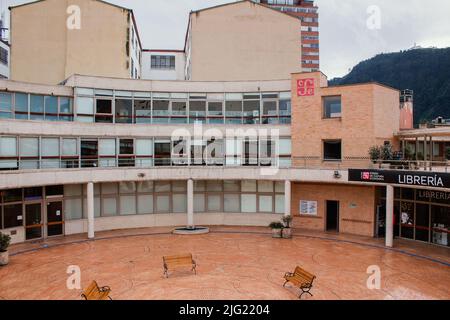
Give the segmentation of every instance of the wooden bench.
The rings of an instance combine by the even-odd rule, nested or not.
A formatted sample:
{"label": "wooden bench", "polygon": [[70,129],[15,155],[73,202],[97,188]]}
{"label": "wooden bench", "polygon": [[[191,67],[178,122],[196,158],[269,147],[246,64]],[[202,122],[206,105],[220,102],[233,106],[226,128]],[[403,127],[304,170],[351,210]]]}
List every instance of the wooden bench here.
{"label": "wooden bench", "polygon": [[102,287],[99,287],[96,281],[92,281],[90,285],[85,289],[81,295],[85,300],[112,300],[109,294],[112,290],[110,288],[106,286]]}
{"label": "wooden bench", "polygon": [[196,263],[193,258],[191,254],[187,254],[183,255],[165,256],[163,257],[164,269],[164,273],[167,279],[169,276],[169,270],[176,269],[180,267],[190,267],[192,271],[196,274]]}
{"label": "wooden bench", "polygon": [[314,279],[317,277],[312,274],[299,267],[296,267],[295,271],[292,273],[286,273],[284,277],[285,281],[284,286],[289,282],[291,282],[294,286],[299,287],[302,291],[302,292],[299,297],[301,299],[302,295],[306,293],[312,296],[313,296],[310,292],[311,288],[312,290]]}

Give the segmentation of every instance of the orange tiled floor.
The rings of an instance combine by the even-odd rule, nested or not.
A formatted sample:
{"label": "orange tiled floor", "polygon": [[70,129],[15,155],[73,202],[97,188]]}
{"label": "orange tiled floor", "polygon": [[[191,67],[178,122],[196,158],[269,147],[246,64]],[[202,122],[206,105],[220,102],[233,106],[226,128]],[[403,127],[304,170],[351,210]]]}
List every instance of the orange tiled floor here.
{"label": "orange tiled floor", "polygon": [[[300,236],[290,240],[271,239],[269,234],[227,233],[217,233],[231,229],[216,228],[212,234],[197,236],[178,236],[169,234],[137,235],[137,230],[108,232],[98,235],[109,238],[95,241],[69,242],[82,240],[83,236],[67,237],[49,242],[50,245],[60,244],[46,249],[17,254],[11,257],[10,265],[0,268],[0,299],[79,299],[80,291],[66,289],[66,268],[71,265],[79,265],[82,273],[82,287],[94,279],[100,284],[112,287],[112,299],[297,299],[299,293],[295,288],[282,288],[284,273],[299,265],[318,276],[313,292],[314,296],[305,299],[450,299],[450,266],[443,264],[376,247],[338,241]],[[161,256],[192,252],[198,264],[198,276],[186,271],[175,272],[169,279],[163,278]],[[366,270],[369,265],[379,265],[382,273],[382,290],[370,290],[366,288],[367,275]],[[375,239],[348,237],[334,237],[352,241],[358,238],[362,244],[378,245]],[[33,243],[11,247],[12,253],[35,248]],[[438,250],[439,254],[448,257],[448,249]],[[235,229],[258,232],[262,229]],[[155,233],[168,231],[152,229]],[[436,250],[428,246],[431,253]]]}

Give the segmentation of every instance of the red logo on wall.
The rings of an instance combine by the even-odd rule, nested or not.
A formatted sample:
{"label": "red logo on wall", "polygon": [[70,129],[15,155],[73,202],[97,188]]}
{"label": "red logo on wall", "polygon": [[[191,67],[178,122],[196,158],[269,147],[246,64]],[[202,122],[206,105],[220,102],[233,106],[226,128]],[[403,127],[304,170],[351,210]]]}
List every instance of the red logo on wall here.
{"label": "red logo on wall", "polygon": [[314,79],[312,78],[308,78],[310,79],[303,79],[297,80],[297,95],[300,96],[313,96],[314,94]]}
{"label": "red logo on wall", "polygon": [[368,172],[363,172],[362,175],[362,179],[365,180],[370,180],[370,173]]}

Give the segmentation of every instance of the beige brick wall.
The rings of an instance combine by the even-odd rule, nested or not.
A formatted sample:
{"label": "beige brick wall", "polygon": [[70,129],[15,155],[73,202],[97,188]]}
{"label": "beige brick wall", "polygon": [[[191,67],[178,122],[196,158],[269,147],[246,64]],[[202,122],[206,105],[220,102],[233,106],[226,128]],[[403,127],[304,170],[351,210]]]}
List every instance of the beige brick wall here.
{"label": "beige brick wall", "polygon": [[[344,233],[367,236],[374,236],[375,215],[375,187],[322,184],[313,184],[295,183],[292,187],[292,204],[291,211],[294,217],[293,226],[296,228],[300,228],[323,231],[326,229],[326,200],[340,201],[339,226],[340,233]],[[300,216],[300,200],[318,201],[318,213],[317,217],[310,217]]]}
{"label": "beige brick wall", "polygon": [[[394,142],[394,134],[398,131],[400,119],[399,106],[399,92],[395,90],[373,83],[331,87],[327,87],[326,77],[318,71],[314,73],[306,73],[294,74],[292,78],[292,115],[293,119],[292,130],[294,164],[301,165],[307,164],[322,165],[323,153],[323,140],[342,140],[342,154],[345,164],[350,166],[367,162],[353,159],[368,158],[368,149],[374,145],[380,145],[387,140]],[[342,118],[330,119],[324,119],[322,100],[324,96],[341,96],[342,102]],[[298,97],[297,92],[297,79],[314,78],[314,95]],[[302,159],[296,161],[295,156]]]}

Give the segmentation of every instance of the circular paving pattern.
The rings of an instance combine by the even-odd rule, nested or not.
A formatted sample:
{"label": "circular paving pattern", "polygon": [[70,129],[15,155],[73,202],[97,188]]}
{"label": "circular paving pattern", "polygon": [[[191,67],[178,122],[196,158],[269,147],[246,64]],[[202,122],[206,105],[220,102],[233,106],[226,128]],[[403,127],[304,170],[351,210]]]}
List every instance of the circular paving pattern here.
{"label": "circular paving pattern", "polygon": [[[116,299],[251,299],[298,299],[299,290],[290,286],[283,287],[283,275],[298,265],[317,276],[313,291],[314,297],[303,296],[303,299],[450,299],[450,267],[431,261],[380,248],[330,240],[299,237],[290,240],[270,238],[270,235],[254,234],[211,233],[206,235],[191,236],[171,235],[153,235],[121,237],[62,245],[11,256],[9,266],[0,268],[0,299],[80,299],[81,290],[68,290],[66,284],[68,278],[67,269],[71,265],[80,266],[82,287],[86,287],[94,279],[102,286],[108,286],[112,288],[111,298]],[[162,256],[192,253],[197,263],[197,276],[187,270],[175,271],[167,280],[163,275]],[[381,290],[371,290],[367,288],[367,267],[377,265],[381,271]]]}

